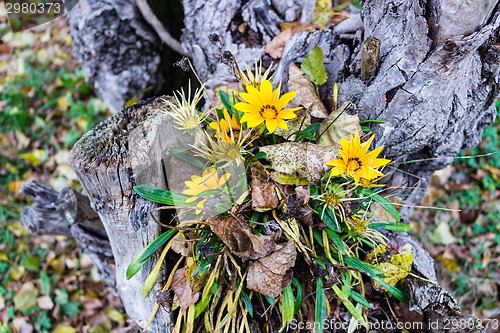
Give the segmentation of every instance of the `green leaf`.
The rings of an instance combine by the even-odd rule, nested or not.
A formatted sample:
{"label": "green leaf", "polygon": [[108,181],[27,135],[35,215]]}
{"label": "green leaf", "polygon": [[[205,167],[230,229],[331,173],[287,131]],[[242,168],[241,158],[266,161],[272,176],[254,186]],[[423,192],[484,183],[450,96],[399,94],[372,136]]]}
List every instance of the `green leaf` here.
{"label": "green leaf", "polygon": [[389,230],[399,232],[407,232],[411,230],[411,228],[409,224],[403,223],[373,223],[369,226],[373,229],[378,231],[381,230]]}
{"label": "green leaf", "polygon": [[179,231],[176,230],[169,230],[164,233],[158,237],[151,243],[144,248],[132,261],[129,265],[126,272],[126,276],[127,280],[133,277],[144,265],[151,256],[155,252],[173,236]]}
{"label": "green leaf", "polygon": [[371,310],[371,306],[367,300],[360,294],[354,290],[351,290],[351,292],[350,296],[353,300],[367,308],[370,308]]}
{"label": "green leaf", "polygon": [[45,295],[50,296],[50,292],[51,288],[50,284],[50,280],[47,274],[43,271],[40,274],[42,289]]}
{"label": "green leaf", "polygon": [[273,306],[275,305],[275,300],[276,302],[275,298],[269,297],[270,296],[265,296],[265,297],[269,304]]}
{"label": "green leaf", "polygon": [[400,217],[399,213],[391,203],[390,201],[378,194],[373,192],[368,189],[363,189],[362,193],[363,195],[368,196],[376,202],[390,214],[396,221],[396,222],[400,222]]}
{"label": "green leaf", "polygon": [[232,102],[231,101],[230,97],[225,91],[221,90],[220,89],[219,94],[220,98],[222,103],[227,110],[232,114],[234,113],[234,106]]}
{"label": "green leaf", "polygon": [[324,60],[324,52],[322,48],[317,45],[309,52],[301,65],[301,70],[308,76],[311,81],[317,85],[321,85],[325,83],[327,79],[327,74],[323,64]]}
{"label": "green leaf", "polygon": [[337,233],[332,230],[328,229],[325,229],[325,231],[330,238],[338,249],[340,250],[342,254],[346,254],[344,243],[340,238]]}
{"label": "green leaf", "polygon": [[316,139],[315,133],[318,131],[322,124],[320,123],[314,123],[312,124],[302,131],[297,131],[291,134],[292,135],[297,135],[296,141],[297,141],[301,138],[304,138],[311,141],[315,141]]}
{"label": "green leaf", "polygon": [[200,301],[198,301],[195,305],[195,319],[205,310],[209,303],[212,298],[213,297],[208,296],[206,297]]}
{"label": "green leaf", "polygon": [[260,151],[254,155],[255,158],[260,159],[266,158],[267,154],[264,152]]}
{"label": "green leaf", "polygon": [[335,213],[328,207],[327,206],[324,210],[324,214],[321,208],[320,207],[317,211],[322,219],[322,221],[327,227],[336,232],[341,232]]}
{"label": "green leaf", "polygon": [[327,315],[326,310],[326,297],[325,292],[323,287],[322,278],[318,278],[316,284],[316,291],[315,314],[315,322],[319,323],[318,328],[316,332],[318,333],[322,333],[324,328],[323,326],[323,322],[326,318]]}
{"label": "green leaf", "polygon": [[287,324],[285,323],[290,323],[293,318],[294,314],[295,299],[293,293],[292,286],[288,285],[283,291],[283,327]]}
{"label": "green leaf", "polygon": [[312,134],[314,134],[318,131],[322,124],[323,123],[318,122],[316,123],[314,123],[307,127],[304,131],[308,132]]}
{"label": "green leaf", "polygon": [[366,263],[357,258],[345,256],[344,259],[345,264],[350,267],[358,269],[366,272],[371,276],[379,276],[377,275],[385,276],[384,271],[379,268],[375,266]]}
{"label": "green leaf", "polygon": [[356,319],[363,324],[365,324],[365,321],[361,314],[354,306],[349,300],[343,300],[343,303],[344,305],[347,309],[353,316]]}
{"label": "green leaf", "polygon": [[192,205],[184,203],[188,198],[184,196],[174,194],[169,191],[150,185],[137,185],[132,189],[140,196],[148,200],[159,203],[173,206],[177,205],[192,206]]}
{"label": "green leaf", "polygon": [[248,294],[243,290],[241,290],[241,296],[243,300],[245,306],[248,311],[249,315],[253,317],[253,306],[250,299]]}
{"label": "green leaf", "polygon": [[384,287],[388,290],[387,291],[399,300],[408,305],[409,301],[408,295],[396,287],[393,286],[376,276],[372,276],[373,279],[379,283]]}
{"label": "green leaf", "polygon": [[295,141],[297,141],[303,138],[308,139],[306,140],[314,141],[315,139],[315,135],[310,133],[306,131],[298,131],[293,133],[294,134],[297,136]]}
{"label": "green leaf", "polygon": [[163,251],[159,259],[150,273],[144,282],[142,291],[143,299],[147,296],[154,286],[156,282],[162,265],[166,255],[172,243],[171,241],[163,250]]}
{"label": "green leaf", "polygon": [[297,297],[295,302],[294,311],[294,315],[296,315],[300,310],[302,308],[304,295],[303,294],[303,290],[301,284],[297,278],[293,276],[292,280],[292,284],[296,287],[297,293]]}
{"label": "green leaf", "polygon": [[205,167],[204,163],[193,156],[189,154],[186,154],[183,149],[177,148],[173,148],[172,151],[173,154],[180,159],[193,165],[200,169],[202,169]]}

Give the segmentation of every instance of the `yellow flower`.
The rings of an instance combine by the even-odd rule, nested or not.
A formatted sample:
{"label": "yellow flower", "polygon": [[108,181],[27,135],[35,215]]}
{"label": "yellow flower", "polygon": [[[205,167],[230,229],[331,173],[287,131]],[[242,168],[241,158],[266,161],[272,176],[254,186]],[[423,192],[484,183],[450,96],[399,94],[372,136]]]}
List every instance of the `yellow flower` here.
{"label": "yellow flower", "polygon": [[356,184],[358,184],[361,178],[363,178],[371,180],[384,175],[384,174],[375,169],[390,163],[390,160],[376,158],[380,153],[384,146],[382,146],[368,153],[367,152],[369,147],[375,136],[374,135],[366,142],[361,145],[358,131],[356,131],[355,138],[351,134],[350,142],[343,138],[341,138],[341,144],[342,148],[339,152],[342,158],[330,161],[325,164],[334,166],[331,171],[331,175],[334,176],[345,174],[353,177]]}
{"label": "yellow flower", "polygon": [[218,131],[215,140],[212,138],[205,132],[204,133],[205,140],[198,139],[198,145],[190,145],[195,151],[195,156],[199,156],[209,161],[214,165],[220,168],[226,167],[232,164],[238,166],[240,166],[244,161],[243,154],[247,152],[245,149],[248,143],[245,144],[251,135],[251,131],[248,131],[246,135],[241,134],[236,137],[234,135],[227,137],[232,140],[226,140],[223,133]]}
{"label": "yellow flower", "polygon": [[[202,176],[195,175],[191,176],[191,181],[185,181],[185,185],[189,188],[181,193],[192,196],[186,200],[186,203],[190,203],[202,198],[197,204],[197,208],[202,208],[208,197],[207,195],[198,196],[202,193],[209,190],[222,189],[222,186],[226,183],[230,176],[229,172],[223,175],[220,179],[217,171],[213,168],[208,168],[203,171]],[[196,214],[199,214],[200,210],[196,210]]]}
{"label": "yellow flower", "polygon": [[201,113],[198,113],[196,106],[203,96],[203,87],[196,89],[192,100],[189,100],[191,93],[191,87],[189,84],[187,98],[183,88],[175,94],[175,104],[165,99],[162,101],[169,106],[171,110],[164,109],[161,111],[168,113],[174,120],[174,127],[181,130],[186,130],[192,134],[199,128],[201,124],[212,110],[208,109]]}
{"label": "yellow flower", "polygon": [[220,133],[223,139],[227,142],[232,142],[236,138],[238,138],[241,128],[241,127],[234,115],[230,116],[226,110],[224,110],[224,118],[219,120],[218,122],[212,122],[208,125],[217,131],[216,137]]}
{"label": "yellow flower", "polygon": [[273,92],[271,83],[265,79],[260,86],[260,90],[252,86],[246,86],[248,93],[240,93],[241,98],[248,103],[240,102],[233,106],[238,110],[244,112],[240,122],[247,122],[247,127],[255,127],[264,122],[269,132],[273,133],[277,127],[287,130],[287,125],[284,119],[292,119],[298,116],[293,112],[301,108],[283,109],[292,99],[296,95],[297,91],[289,92],[280,97],[280,86]]}
{"label": "yellow flower", "polygon": [[246,69],[247,75],[239,68],[239,77],[240,75],[239,81],[245,86],[252,86],[259,89],[261,82],[267,80],[272,64],[262,75],[262,61],[261,59],[258,65],[256,60],[254,68],[255,70],[255,74],[252,72],[246,62],[244,64]]}

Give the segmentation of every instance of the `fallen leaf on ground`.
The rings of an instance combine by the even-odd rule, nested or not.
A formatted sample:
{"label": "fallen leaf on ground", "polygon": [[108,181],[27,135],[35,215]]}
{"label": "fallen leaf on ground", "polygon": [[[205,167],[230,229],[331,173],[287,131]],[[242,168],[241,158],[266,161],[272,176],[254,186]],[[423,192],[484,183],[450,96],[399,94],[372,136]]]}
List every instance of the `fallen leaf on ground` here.
{"label": "fallen leaf on ground", "polygon": [[283,185],[308,185],[309,181],[308,180],[297,175],[290,175],[274,171],[272,172],[271,173],[271,179],[277,183]]}
{"label": "fallen leaf on ground", "polygon": [[293,240],[289,240],[286,244],[282,244],[276,245],[276,250],[268,256],[251,262],[249,267],[247,279],[247,288],[260,293],[266,296],[275,298],[279,295],[284,287],[283,284],[283,280],[286,274],[287,270],[295,265],[296,255],[297,255],[294,242]]}
{"label": "fallen leaf on ground", "polygon": [[[413,259],[413,249],[411,245],[398,240],[399,241],[392,241],[386,245],[380,245],[367,254],[367,262],[376,266],[383,270],[387,277],[381,279],[393,286],[399,281],[407,276],[411,270]],[[378,282],[373,281],[374,288],[379,291],[385,290],[385,287],[381,286]]]}
{"label": "fallen leaf on ground", "polygon": [[38,293],[37,290],[32,282],[25,282],[19,291],[14,295],[13,299],[15,308],[21,312],[33,307],[36,305],[36,298]]}
{"label": "fallen leaf on ground", "polygon": [[37,305],[43,310],[51,310],[54,306],[54,304],[50,296],[40,296],[42,297],[38,297],[36,300]]}
{"label": "fallen leaf on ground", "polygon": [[274,182],[270,178],[267,172],[259,161],[254,160],[251,165],[250,169],[252,178],[251,190],[252,198],[252,209],[259,211],[265,211],[274,209],[278,206],[279,202],[275,189]]}
{"label": "fallen leaf on ground", "polygon": [[323,122],[318,132],[320,136],[317,141],[318,145],[325,146],[332,146],[341,147],[341,138],[344,138],[349,141],[351,133],[353,136],[357,129],[360,134],[362,131],[359,122],[358,114],[351,115],[344,111],[350,107],[352,103],[348,101],[343,104],[340,108],[330,114]]}
{"label": "fallen leaf on ground", "polygon": [[185,240],[182,234],[178,234],[178,235],[174,237],[171,248],[173,251],[185,257],[191,256],[192,254],[192,242],[189,242]]}
{"label": "fallen leaf on ground", "polygon": [[449,245],[453,244],[457,242],[457,240],[453,235],[451,232],[450,227],[448,223],[440,223],[433,233],[433,236],[434,242],[438,244]]}
{"label": "fallen leaf on ground", "polygon": [[177,270],[174,274],[171,283],[171,288],[177,297],[179,301],[179,306],[181,310],[183,314],[189,306],[197,302],[199,298],[199,293],[192,294],[192,290],[190,285],[186,276],[186,267]]}
{"label": "fallen leaf on ground", "polygon": [[310,143],[304,143],[286,142],[281,144],[265,146],[260,148],[261,151],[266,153],[266,158],[271,164],[275,171],[291,175],[297,174],[302,177],[313,183],[319,181],[323,173],[331,168],[324,163],[339,158],[338,148],[331,146],[321,146]]}
{"label": "fallen leaf on ground", "polygon": [[270,43],[267,44],[264,48],[265,52],[271,56],[272,58],[277,59],[281,58],[284,48],[288,39],[292,34],[292,30],[290,29],[286,29],[288,30],[284,30],[272,39]]}

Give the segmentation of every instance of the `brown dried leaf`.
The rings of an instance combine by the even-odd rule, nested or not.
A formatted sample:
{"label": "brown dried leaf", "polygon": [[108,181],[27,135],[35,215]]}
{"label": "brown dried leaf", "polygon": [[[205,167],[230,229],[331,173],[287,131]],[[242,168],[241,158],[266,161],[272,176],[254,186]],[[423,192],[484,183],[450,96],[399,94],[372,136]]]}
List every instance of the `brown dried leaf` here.
{"label": "brown dried leaf", "polygon": [[313,216],[313,210],[308,207],[308,202],[310,194],[310,188],[307,186],[296,186],[294,195],[288,195],[288,204],[286,208],[286,213],[291,216],[308,225],[312,226],[314,223],[312,216]]}
{"label": "brown dried leaf", "polygon": [[276,250],[268,256],[251,262],[249,267],[247,279],[247,288],[260,293],[265,296],[276,297],[282,292],[283,280],[288,269],[294,266],[297,255],[294,242],[293,240],[289,240],[286,244],[282,244],[276,245]]}
{"label": "brown dried leaf", "polygon": [[281,58],[284,48],[288,39],[292,34],[292,30],[288,29],[289,30],[284,30],[272,39],[270,43],[267,44],[264,48],[265,52],[271,56],[272,58],[277,59]]}
{"label": "brown dried leaf", "polygon": [[171,284],[171,288],[177,297],[179,301],[179,305],[183,313],[191,305],[197,302],[199,298],[199,294],[198,292],[193,295],[191,287],[186,276],[186,267],[181,268],[183,269],[179,269],[174,273]]}
{"label": "brown dried leaf", "polygon": [[278,206],[279,202],[275,189],[274,182],[270,179],[268,174],[260,162],[254,160],[251,165],[250,169],[252,178],[252,209],[259,211],[265,211],[274,209]]}
{"label": "brown dried leaf", "polygon": [[320,99],[313,84],[306,75],[299,67],[292,63],[289,68],[289,78],[288,87],[289,91],[297,91],[297,95],[294,99],[294,103],[301,105],[306,109],[310,109],[308,113],[314,117],[323,119],[328,116],[328,112]]}
{"label": "brown dried leaf", "polygon": [[230,250],[244,261],[248,259],[255,259],[263,257],[267,255],[273,250],[275,245],[273,236],[255,235],[253,229],[250,224],[240,217],[236,218],[232,216],[216,216],[206,221],[211,225],[211,230],[227,245]]}
{"label": "brown dried leaf", "polygon": [[313,183],[319,181],[323,173],[331,167],[324,164],[340,157],[336,146],[321,146],[310,143],[304,143],[286,142],[281,144],[265,146],[259,149],[267,154],[266,158],[271,164],[275,171],[291,175],[296,174],[304,178]]}
{"label": "brown dried leaf", "polygon": [[184,239],[182,234],[178,234],[178,235],[174,237],[171,248],[173,251],[185,257],[188,257],[192,255],[192,242],[189,242]]}
{"label": "brown dried leaf", "polygon": [[358,114],[351,115],[343,111],[347,108],[350,107],[352,103],[348,101],[343,104],[340,108],[330,114],[323,122],[318,132],[322,136],[318,138],[317,144],[321,146],[333,146],[340,147],[341,138],[344,138],[350,141],[350,135],[355,133],[356,129],[360,134],[362,131],[359,122]]}

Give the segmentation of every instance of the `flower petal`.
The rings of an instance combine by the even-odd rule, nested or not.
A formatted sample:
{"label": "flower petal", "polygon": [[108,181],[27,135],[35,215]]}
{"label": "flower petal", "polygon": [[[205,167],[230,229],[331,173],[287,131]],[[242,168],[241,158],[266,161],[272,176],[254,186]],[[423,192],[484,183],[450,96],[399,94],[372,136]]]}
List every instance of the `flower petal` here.
{"label": "flower petal", "polygon": [[263,104],[271,104],[273,96],[272,85],[269,80],[265,80],[261,83],[260,88],[260,92]]}
{"label": "flower petal", "polygon": [[277,114],[277,118],[286,119],[292,119],[297,117],[297,115],[293,112],[301,108],[296,108],[294,109],[286,109],[282,110]]}
{"label": "flower petal", "polygon": [[376,159],[371,163],[368,165],[372,168],[377,168],[385,165],[391,162],[391,160],[387,159]]}
{"label": "flower petal", "polygon": [[283,129],[288,129],[288,127],[286,121],[282,119],[276,119],[277,123],[277,127]]}
{"label": "flower petal", "polygon": [[277,120],[275,119],[267,119],[266,122],[266,128],[268,129],[269,133],[273,133],[275,130],[277,126]]}
{"label": "flower petal", "polygon": [[278,110],[282,109],[296,96],[297,92],[298,91],[291,91],[293,92],[289,92],[280,97],[276,104],[276,106]]}
{"label": "flower petal", "polygon": [[339,167],[336,167],[332,168],[330,172],[331,172],[331,176],[337,176],[345,173],[346,171],[346,169]]}
{"label": "flower petal", "polygon": [[259,113],[259,109],[254,105],[242,102],[241,102],[234,104],[235,109],[242,112],[247,113]]}

